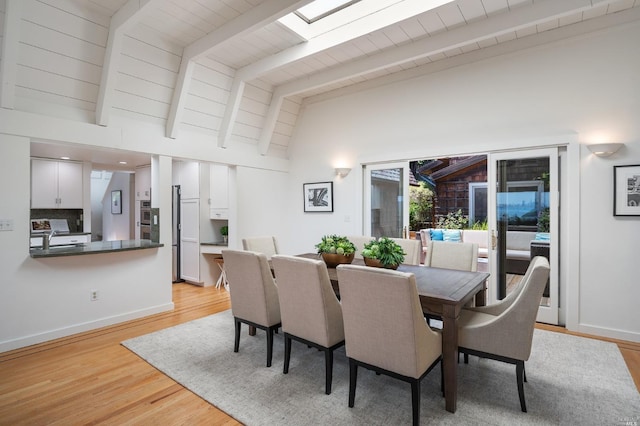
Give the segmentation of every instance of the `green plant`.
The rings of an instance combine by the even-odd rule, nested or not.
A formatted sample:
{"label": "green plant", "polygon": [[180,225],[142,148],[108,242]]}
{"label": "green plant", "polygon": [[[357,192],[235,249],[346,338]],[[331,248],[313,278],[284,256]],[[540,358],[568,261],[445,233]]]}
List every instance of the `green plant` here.
{"label": "green plant", "polygon": [[450,212],[445,216],[439,218],[437,224],[437,228],[450,229],[464,229],[468,227],[468,220],[467,216],[463,215],[461,209],[456,212]]}
{"label": "green plant", "polygon": [[366,244],[364,246],[362,253],[363,257],[365,257],[379,260],[383,266],[387,267],[400,264],[404,262],[404,256],[406,255],[401,246],[394,241],[386,237],[382,237],[377,240],[373,240]]}
{"label": "green plant", "polygon": [[426,186],[424,182],[420,182],[420,186],[410,186],[409,191],[410,195],[409,210],[410,230],[417,230],[421,228],[423,223],[429,220],[433,204],[433,191]]}
{"label": "green plant", "polygon": [[220,232],[222,236],[227,236],[228,234],[228,226],[225,225],[220,228]]}
{"label": "green plant", "polygon": [[488,224],[486,218],[484,221],[480,222],[478,221],[474,222],[470,229],[475,230],[488,230]]}
{"label": "green plant", "polygon": [[355,245],[345,236],[333,235],[326,235],[322,237],[321,242],[315,245],[318,253],[327,253],[345,255],[349,255],[355,253],[356,249]]}
{"label": "green plant", "polygon": [[538,232],[549,232],[550,226],[550,212],[549,208],[543,208],[538,215],[537,228]]}

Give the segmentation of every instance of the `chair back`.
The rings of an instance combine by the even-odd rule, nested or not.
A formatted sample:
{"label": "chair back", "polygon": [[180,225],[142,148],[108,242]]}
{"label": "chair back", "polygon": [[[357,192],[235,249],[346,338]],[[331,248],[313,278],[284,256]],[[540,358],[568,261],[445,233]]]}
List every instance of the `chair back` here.
{"label": "chair back", "polygon": [[222,250],[225,271],[229,284],[232,312],[234,316],[268,327],[280,323],[280,309],[278,295],[278,291],[265,255],[257,252],[233,250]]}
{"label": "chair back", "polygon": [[435,241],[429,241],[424,265],[434,267],[452,269],[477,272],[478,244],[474,243]]}
{"label": "chair back", "polygon": [[344,340],[343,318],[340,303],[337,298],[331,284],[325,263],[320,260],[281,255],[273,255],[272,262],[278,287],[283,331],[326,347],[330,347]]}
{"label": "chair back", "polygon": [[346,356],[408,377],[417,378],[440,356],[442,346],[440,334],[433,331],[426,324],[419,300],[415,278],[413,274],[379,268],[366,267],[353,265],[339,265],[337,269],[340,291],[345,333]]}
{"label": "chair back", "polygon": [[376,239],[373,237],[361,235],[355,235],[353,236],[347,236],[347,237],[356,247],[356,256],[361,256],[365,244],[369,243],[370,241]]}
{"label": "chair back", "polygon": [[269,261],[273,255],[278,254],[278,248],[277,243],[275,237],[271,236],[262,236],[260,237],[254,237],[242,239],[243,249],[245,250],[257,252],[265,254]]}
{"label": "chair back", "polygon": [[468,333],[465,327],[459,329],[459,346],[474,348],[486,352],[526,361],[530,356],[535,323],[541,298],[549,276],[549,262],[544,256],[536,256],[531,262],[523,279],[522,289],[508,308],[490,321],[483,324],[472,325],[472,328],[486,328],[482,334],[470,329]]}
{"label": "chair back", "polygon": [[420,265],[420,257],[421,245],[420,241],[416,239],[394,238],[389,238],[392,240],[402,247],[402,248],[405,253],[405,259],[403,263],[409,265]]}

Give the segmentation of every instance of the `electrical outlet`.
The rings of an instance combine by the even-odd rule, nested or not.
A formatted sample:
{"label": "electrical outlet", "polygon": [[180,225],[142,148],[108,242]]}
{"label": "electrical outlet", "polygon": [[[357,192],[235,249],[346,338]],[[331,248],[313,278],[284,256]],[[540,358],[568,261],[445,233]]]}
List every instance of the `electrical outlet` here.
{"label": "electrical outlet", "polygon": [[90,293],[90,300],[93,301],[97,301],[99,298],[99,294],[98,290],[91,290]]}

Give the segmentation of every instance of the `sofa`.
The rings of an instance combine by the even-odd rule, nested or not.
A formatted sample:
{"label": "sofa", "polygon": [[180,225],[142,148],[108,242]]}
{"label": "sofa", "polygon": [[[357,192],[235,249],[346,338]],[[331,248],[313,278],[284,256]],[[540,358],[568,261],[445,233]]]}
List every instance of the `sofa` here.
{"label": "sofa", "polygon": [[[486,230],[473,230],[469,229],[461,230],[449,230],[429,228],[425,228],[416,233],[416,238],[421,241],[422,247],[421,263],[424,263],[428,242],[433,239],[442,239],[443,241],[462,242],[478,243],[478,259],[485,259],[488,257],[489,245],[489,232]],[[530,261],[531,255],[531,241],[545,240],[547,234],[541,234],[530,231],[507,231],[506,267],[507,273],[520,274],[524,274]]]}

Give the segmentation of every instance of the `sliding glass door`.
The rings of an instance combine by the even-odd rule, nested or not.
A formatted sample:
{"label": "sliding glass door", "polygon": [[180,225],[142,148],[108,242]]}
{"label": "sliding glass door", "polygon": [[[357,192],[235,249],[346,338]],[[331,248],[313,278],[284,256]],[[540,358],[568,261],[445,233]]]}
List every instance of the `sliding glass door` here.
{"label": "sliding glass door", "polygon": [[546,323],[557,324],[559,300],[558,283],[558,271],[559,179],[558,152],[557,148],[542,149],[504,153],[490,154],[488,175],[489,179],[489,223],[491,248],[489,252],[491,272],[490,299],[494,301],[503,299],[508,293],[514,289],[522,278],[532,258],[537,255],[545,256],[549,259],[551,270],[550,277],[541,300],[537,320]]}
{"label": "sliding glass door", "polygon": [[403,237],[408,235],[409,215],[409,162],[389,163],[381,165],[371,165],[365,167],[365,189],[364,212],[365,234],[375,237]]}

